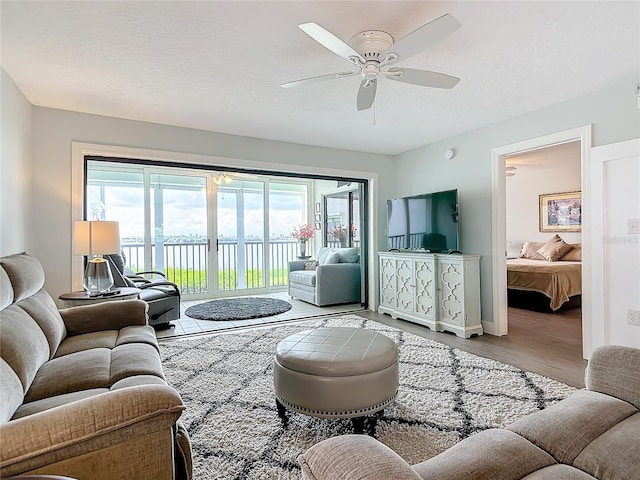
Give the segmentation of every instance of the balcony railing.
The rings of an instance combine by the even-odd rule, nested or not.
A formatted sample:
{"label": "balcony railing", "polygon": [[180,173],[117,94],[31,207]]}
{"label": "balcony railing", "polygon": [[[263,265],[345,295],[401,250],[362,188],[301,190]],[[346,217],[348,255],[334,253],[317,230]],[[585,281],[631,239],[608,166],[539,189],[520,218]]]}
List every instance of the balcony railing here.
{"label": "balcony railing", "polygon": [[[243,241],[243,255],[238,254],[238,241],[218,241],[218,289],[222,291],[245,289],[265,288],[264,273],[264,243],[260,241]],[[177,284],[184,295],[210,293],[208,277],[207,242],[195,242],[193,243],[163,243],[163,266],[157,266],[158,262],[153,261],[151,270],[162,270],[169,280]],[[298,250],[298,242],[291,240],[269,241],[269,265],[267,282],[269,287],[281,287],[287,285],[288,262],[297,258]],[[127,263],[134,272],[144,271],[144,244],[122,244]],[[153,243],[151,249],[156,249]]]}

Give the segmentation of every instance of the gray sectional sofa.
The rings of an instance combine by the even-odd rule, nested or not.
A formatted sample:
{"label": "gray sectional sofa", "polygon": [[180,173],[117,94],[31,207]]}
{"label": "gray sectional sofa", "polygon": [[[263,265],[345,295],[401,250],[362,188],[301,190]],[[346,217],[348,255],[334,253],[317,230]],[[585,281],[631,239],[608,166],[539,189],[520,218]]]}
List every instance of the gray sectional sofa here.
{"label": "gray sectional sofa", "polygon": [[27,254],[15,254],[0,259],[0,478],[22,474],[62,475],[79,479],[103,480],[112,479],[191,479],[191,450],[188,436],[179,421],[184,405],[179,394],[165,382],[154,330],[147,323],[147,304],[140,300],[116,301],[58,310],[51,296],[43,289],[45,278],[43,270],[37,259]]}
{"label": "gray sectional sofa", "polygon": [[304,479],[311,480],[370,480],[404,479],[427,480],[557,480],[640,480],[640,350],[622,346],[605,346],[594,351],[587,367],[586,380],[587,389],[578,391],[568,398],[548,408],[521,418],[504,429],[490,429],[470,436],[438,455],[421,463],[411,466],[389,448],[371,437],[360,435],[348,435],[331,438],[315,445],[299,457]]}

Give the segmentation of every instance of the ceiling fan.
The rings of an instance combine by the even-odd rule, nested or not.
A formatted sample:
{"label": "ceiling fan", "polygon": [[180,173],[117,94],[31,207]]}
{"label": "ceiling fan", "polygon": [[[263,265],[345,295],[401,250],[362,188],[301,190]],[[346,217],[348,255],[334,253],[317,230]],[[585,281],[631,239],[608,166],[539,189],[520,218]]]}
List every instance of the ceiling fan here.
{"label": "ceiling fan", "polygon": [[459,82],[459,78],[441,73],[430,71],[407,68],[381,68],[391,66],[416,54],[460,28],[461,24],[452,15],[446,14],[419,28],[395,43],[392,36],[382,31],[370,30],[354,35],[347,44],[322,27],[314,23],[306,23],[299,25],[302,30],[322,45],[336,54],[352,63],[359,71],[348,71],[318,76],[285,83],[280,85],[286,88],[350,77],[360,73],[362,77],[357,97],[357,111],[369,109],[373,105],[376,95],[378,79],[380,75],[392,80],[422,86],[451,89]]}

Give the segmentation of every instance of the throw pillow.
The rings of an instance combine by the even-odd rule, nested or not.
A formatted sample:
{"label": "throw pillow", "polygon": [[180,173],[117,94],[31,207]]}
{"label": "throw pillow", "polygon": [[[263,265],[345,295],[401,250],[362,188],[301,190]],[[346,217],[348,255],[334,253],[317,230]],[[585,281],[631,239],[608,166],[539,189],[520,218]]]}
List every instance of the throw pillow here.
{"label": "throw pillow", "polygon": [[544,244],[544,242],[537,242],[529,241],[524,243],[522,250],[519,256],[522,258],[534,259],[539,260],[545,260],[545,258],[536,251],[541,248]]}
{"label": "throw pillow", "polygon": [[327,247],[321,247],[318,252],[317,256],[317,260],[320,266],[326,264],[326,260],[331,253],[334,251]]}
{"label": "throw pillow", "polygon": [[315,270],[318,265],[319,265],[317,261],[313,260],[314,261],[306,261],[304,262],[305,268],[303,269],[308,270]]}
{"label": "throw pillow", "polygon": [[327,265],[334,264],[338,264],[340,260],[340,254],[337,252],[331,252],[327,257],[324,264]]}
{"label": "throw pillow", "polygon": [[335,250],[339,253],[339,263],[358,263],[359,256],[357,248],[353,247],[347,248],[339,248]]}
{"label": "throw pillow", "polygon": [[581,262],[581,244],[579,243],[577,244],[571,244],[572,248],[571,250],[570,250],[558,260],[563,261],[574,261]]}
{"label": "throw pillow", "polygon": [[572,249],[572,246],[568,244],[560,237],[556,233],[556,235],[544,244],[541,248],[537,250],[537,253],[544,257],[547,261],[557,261],[570,250]]}

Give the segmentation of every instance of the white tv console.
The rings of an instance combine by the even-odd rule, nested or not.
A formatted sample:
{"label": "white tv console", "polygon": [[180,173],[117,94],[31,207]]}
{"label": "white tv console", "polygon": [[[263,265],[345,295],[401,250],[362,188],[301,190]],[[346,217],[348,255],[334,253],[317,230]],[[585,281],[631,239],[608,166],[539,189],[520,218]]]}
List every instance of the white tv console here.
{"label": "white tv console", "polygon": [[380,303],[378,312],[426,326],[434,331],[449,331],[461,337],[468,338],[475,334],[482,335],[480,295],[479,255],[445,254],[402,252],[379,252],[380,286]]}

